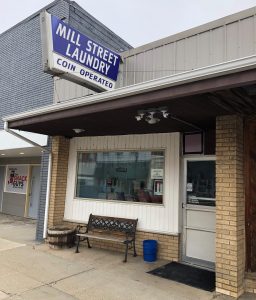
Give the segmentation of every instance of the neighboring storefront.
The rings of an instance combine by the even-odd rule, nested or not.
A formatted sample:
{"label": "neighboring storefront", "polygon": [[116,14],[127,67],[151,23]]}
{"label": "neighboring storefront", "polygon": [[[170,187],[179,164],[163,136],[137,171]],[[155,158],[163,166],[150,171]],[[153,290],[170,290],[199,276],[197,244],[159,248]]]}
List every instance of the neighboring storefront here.
{"label": "neighboring storefront", "polygon": [[[240,13],[124,53],[123,58],[124,63],[120,67],[117,85],[123,87],[81,98],[72,98],[79,87],[61,79],[56,82],[56,92],[61,87],[72,87],[59,103],[4,118],[7,128],[46,134],[52,137],[52,165],[49,201],[48,226],[88,222],[89,213],[138,219],[138,252],[142,254],[142,241],[150,237],[159,241],[159,258],[191,263],[216,270],[216,292],[238,297],[246,290],[254,291],[255,282],[246,278],[246,272],[256,271],[255,258],[254,202],[255,152],[256,75],[256,59],[254,46],[256,39],[254,32],[255,10],[251,9]],[[112,248],[110,243],[98,243],[99,247]],[[103,59],[100,49],[96,58]],[[251,38],[241,33],[250,32]],[[234,33],[239,38],[234,41]],[[69,74],[75,82],[74,74]],[[107,52],[108,57],[115,57]],[[73,31],[77,38],[79,33]],[[101,49],[97,43],[96,48]]]}
{"label": "neighboring storefront", "polygon": [[[0,212],[8,214],[36,219],[38,218],[38,214],[40,198],[41,180],[41,161],[42,149],[34,147],[28,143],[2,130],[0,133]],[[23,132],[23,136],[28,138],[40,144],[42,147],[47,145],[47,136]]]}
{"label": "neighboring storefront", "polygon": [[[58,78],[44,72],[42,60],[42,47],[44,43],[41,39],[40,12],[46,11],[61,19],[63,24],[70,24],[74,27],[105,46],[120,52],[132,47],[104,25],[94,18],[75,2],[67,0],[56,0],[6,31],[0,34],[0,62],[1,66],[0,95],[0,178],[0,212],[21,216],[36,218],[37,222],[36,239],[42,240],[45,232],[45,208],[48,188],[47,188],[49,165],[49,156],[47,151],[42,152],[40,148],[34,146],[5,132],[2,117],[8,115],[29,110],[35,108],[46,106],[55,102],[55,85]],[[10,190],[7,181],[9,175],[8,170],[13,167],[14,173],[27,179],[23,190],[18,186]],[[47,137],[39,138],[25,134],[26,137],[44,147],[47,145]],[[80,89],[75,96],[80,96],[92,93],[90,89],[80,85]],[[20,182],[13,181],[14,186]],[[51,148],[49,139],[48,150]],[[20,168],[25,168],[21,173]]]}

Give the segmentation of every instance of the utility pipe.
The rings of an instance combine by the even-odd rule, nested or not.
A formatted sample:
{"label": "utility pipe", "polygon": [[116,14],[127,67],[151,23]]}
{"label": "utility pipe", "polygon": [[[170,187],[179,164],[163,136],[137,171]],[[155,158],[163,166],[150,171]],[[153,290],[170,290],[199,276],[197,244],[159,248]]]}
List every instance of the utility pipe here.
{"label": "utility pipe", "polygon": [[47,231],[48,217],[49,208],[50,192],[51,173],[52,169],[52,154],[50,151],[49,153],[48,167],[47,184],[46,199],[45,208],[44,223],[43,234],[43,238],[45,239],[47,235]]}
{"label": "utility pipe", "polygon": [[8,121],[4,122],[4,130],[10,134],[11,134],[16,137],[23,140],[24,141],[36,147],[39,147],[42,151],[50,153],[51,151],[44,147],[29,139],[16,132],[12,130],[8,127],[8,122],[6,122]]}

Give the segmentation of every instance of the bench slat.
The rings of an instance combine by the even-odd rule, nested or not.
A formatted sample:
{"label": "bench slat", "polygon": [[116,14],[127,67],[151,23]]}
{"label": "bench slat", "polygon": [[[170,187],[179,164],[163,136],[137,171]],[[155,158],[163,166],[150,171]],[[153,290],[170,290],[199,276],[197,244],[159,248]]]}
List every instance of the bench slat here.
{"label": "bench slat", "polygon": [[113,234],[112,236],[104,235],[86,234],[88,233],[81,234],[83,233],[80,233],[76,234],[77,236],[86,237],[94,239],[106,240],[110,241],[114,241],[123,243],[128,240],[133,240],[131,239],[127,239],[123,237],[113,237]]}

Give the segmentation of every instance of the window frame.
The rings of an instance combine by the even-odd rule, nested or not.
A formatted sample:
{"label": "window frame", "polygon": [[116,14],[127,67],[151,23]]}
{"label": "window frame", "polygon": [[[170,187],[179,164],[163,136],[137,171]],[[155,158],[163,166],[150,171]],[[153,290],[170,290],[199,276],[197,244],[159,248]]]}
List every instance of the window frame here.
{"label": "window frame", "polygon": [[[165,197],[166,185],[166,149],[162,148],[141,148],[139,149],[103,149],[105,150],[100,149],[94,150],[96,149],[90,150],[89,149],[83,150],[77,150],[76,153],[75,179],[74,185],[73,198],[74,200],[87,201],[99,202],[100,201],[105,203],[120,204],[139,205],[160,206],[165,206],[165,201],[166,195]],[[103,152],[101,153],[118,152],[157,152],[155,151],[163,152],[164,159],[163,184],[163,188],[162,203],[143,202],[135,201],[126,201],[122,200],[106,199],[92,198],[80,197],[76,196],[78,175],[77,177],[78,171],[78,164],[79,154],[82,153],[96,153]]]}

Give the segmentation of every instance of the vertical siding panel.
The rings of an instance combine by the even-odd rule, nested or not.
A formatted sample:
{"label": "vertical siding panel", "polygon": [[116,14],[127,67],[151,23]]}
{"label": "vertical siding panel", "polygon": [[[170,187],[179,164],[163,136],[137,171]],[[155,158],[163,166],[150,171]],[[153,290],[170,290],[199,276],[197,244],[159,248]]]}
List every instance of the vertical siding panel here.
{"label": "vertical siding panel", "polygon": [[163,77],[164,75],[164,63],[163,50],[163,46],[159,47],[156,47],[158,48],[154,49],[153,69],[154,69],[153,77],[154,79]]}
{"label": "vertical siding panel", "polygon": [[228,61],[231,60],[238,58],[238,47],[239,43],[238,39],[239,39],[238,31],[239,33],[238,22],[234,22],[234,23],[229,24],[226,26],[227,34],[227,58],[226,58]]}
{"label": "vertical siding panel", "polygon": [[253,55],[254,51],[254,19],[255,18],[251,17],[240,21],[239,32],[239,55],[240,57]]}
{"label": "vertical siding panel", "polygon": [[128,57],[126,62],[127,64],[127,70],[126,68],[127,76],[127,85],[130,86],[128,85],[133,85],[135,82],[135,75],[134,77],[135,71],[135,56],[130,56],[132,57]]}
{"label": "vertical siding panel", "polygon": [[175,50],[174,43],[169,43],[171,44],[164,45],[163,48],[163,77],[166,76],[174,74],[175,70],[175,59],[174,61],[175,55]]}
{"label": "vertical siding panel", "polygon": [[145,75],[144,76],[144,81],[147,81],[153,79],[153,51],[155,50],[149,50],[145,52],[144,53],[145,58],[144,63],[145,63],[144,68]]}
{"label": "vertical siding panel", "polygon": [[212,49],[212,59],[211,63],[214,64],[220,63],[221,62],[225,60],[225,27],[222,26],[222,27],[217,28],[212,30],[211,36],[212,38],[212,43],[211,41]]}
{"label": "vertical siding panel", "polygon": [[197,35],[193,35],[195,36],[190,37],[185,40],[185,63],[185,70],[191,70],[196,68],[197,66]]}
{"label": "vertical siding panel", "polygon": [[185,41],[184,39],[176,42],[176,61],[175,59],[176,65],[176,73],[184,72],[186,70],[185,65]]}
{"label": "vertical siding panel", "polygon": [[139,83],[144,81],[144,53],[138,53],[140,54],[136,55],[136,62],[135,69],[136,75],[136,79],[135,83]]}
{"label": "vertical siding panel", "polygon": [[[124,58],[126,59],[123,59],[123,85],[126,86],[128,85],[128,78],[127,74],[128,62],[128,58]],[[120,86],[121,88],[122,84],[120,81]]]}
{"label": "vertical siding panel", "polygon": [[198,43],[197,52],[198,50],[197,68],[198,68],[206,66],[210,64],[210,32],[208,31],[205,32],[198,35]]}
{"label": "vertical siding panel", "polygon": [[256,51],[256,15],[253,16],[253,22],[252,20],[253,24],[253,37],[252,35],[253,43],[253,52],[255,55]]}

